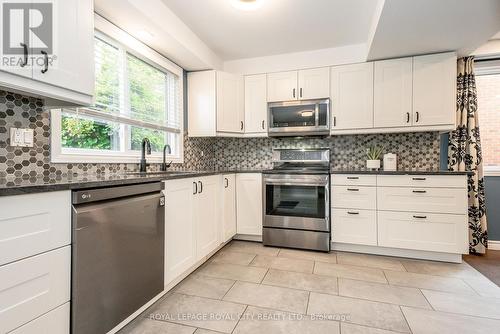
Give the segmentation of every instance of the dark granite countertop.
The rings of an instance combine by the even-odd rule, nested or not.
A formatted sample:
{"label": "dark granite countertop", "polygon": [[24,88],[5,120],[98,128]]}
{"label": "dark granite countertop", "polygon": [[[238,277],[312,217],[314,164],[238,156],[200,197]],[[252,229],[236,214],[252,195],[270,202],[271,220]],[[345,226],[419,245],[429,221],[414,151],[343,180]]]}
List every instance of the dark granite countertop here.
{"label": "dark granite countertop", "polygon": [[356,170],[339,170],[333,169],[329,172],[332,174],[356,174],[379,175],[467,175],[472,174],[472,172],[462,171],[464,172],[458,171],[436,170],[427,171],[425,170],[418,171],[416,170],[399,170],[395,171],[373,170],[360,169]]}
{"label": "dark granite countertop", "polygon": [[88,189],[102,187],[154,182],[173,179],[196,177],[230,173],[260,173],[262,169],[229,169],[227,170],[214,170],[194,171],[188,170],[182,171],[172,171],[168,174],[155,173],[143,174],[138,173],[122,174],[102,174],[74,175],[62,176],[58,175],[49,177],[37,177],[25,179],[13,178],[0,178],[0,196],[6,196],[65,190],[84,189]]}

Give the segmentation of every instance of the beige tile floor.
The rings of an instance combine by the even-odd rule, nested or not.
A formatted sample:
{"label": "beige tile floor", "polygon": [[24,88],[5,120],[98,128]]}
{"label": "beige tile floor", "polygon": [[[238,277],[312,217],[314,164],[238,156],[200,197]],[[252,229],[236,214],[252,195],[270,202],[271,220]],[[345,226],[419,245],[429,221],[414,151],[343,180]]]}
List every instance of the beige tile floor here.
{"label": "beige tile floor", "polygon": [[123,330],[119,334],[215,334],[219,333],[252,334],[284,333],[311,334],[385,334],[406,333],[421,334],[500,333],[500,288],[466,263],[454,264],[339,252],[328,254],[304,251],[264,247],[259,243],[232,241]]}

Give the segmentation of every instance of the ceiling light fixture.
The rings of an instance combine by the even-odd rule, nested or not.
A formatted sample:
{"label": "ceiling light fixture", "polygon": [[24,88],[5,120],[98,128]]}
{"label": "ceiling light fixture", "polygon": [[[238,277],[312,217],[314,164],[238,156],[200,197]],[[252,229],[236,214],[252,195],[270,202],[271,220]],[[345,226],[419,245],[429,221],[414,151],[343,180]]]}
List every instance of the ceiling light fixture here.
{"label": "ceiling light fixture", "polygon": [[262,4],[263,0],[231,0],[231,3],[234,8],[241,10],[247,11],[251,11],[256,10],[262,6]]}

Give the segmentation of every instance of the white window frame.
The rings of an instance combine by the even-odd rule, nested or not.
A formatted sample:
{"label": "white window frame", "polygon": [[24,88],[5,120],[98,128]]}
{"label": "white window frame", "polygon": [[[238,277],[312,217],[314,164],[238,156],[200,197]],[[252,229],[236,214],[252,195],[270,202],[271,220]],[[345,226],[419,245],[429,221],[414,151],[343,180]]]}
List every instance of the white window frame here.
{"label": "white window frame", "polygon": [[[495,57],[496,60],[487,61],[489,58],[484,58],[485,62],[476,62],[474,70],[476,76],[489,75],[493,75],[500,74],[500,59],[499,61],[500,55],[499,56]],[[486,166],[486,164],[483,168],[483,172],[484,176],[500,176],[500,166]],[[481,122],[481,120],[478,121]]]}
{"label": "white window frame", "polygon": [[[183,69],[177,65],[100,16],[94,14],[95,34],[101,39],[108,42],[112,45],[118,42],[125,52],[132,55],[163,72],[169,72],[177,76],[178,80],[180,117],[180,132],[178,135],[179,141],[177,155],[166,155],[167,162],[180,163],[184,163],[184,113],[183,109],[184,93],[184,80]],[[56,163],[138,163],[140,159],[140,152],[128,150],[129,144],[129,140],[121,130],[122,151],[99,150],[93,149],[63,148],[61,140],[61,120],[64,109],[53,109],[50,114],[51,120],[51,162]],[[162,152],[152,152],[152,154],[147,156],[148,162],[157,163],[162,162]],[[107,120],[119,122],[127,117],[123,115],[109,116]],[[92,116],[92,111],[87,109],[81,115]],[[137,121],[132,121],[133,125],[141,126],[143,122]],[[129,105],[128,96],[125,96],[125,104]],[[127,123],[132,123],[127,118]],[[167,132],[165,136],[171,136]],[[146,128],[151,128],[149,124]]]}

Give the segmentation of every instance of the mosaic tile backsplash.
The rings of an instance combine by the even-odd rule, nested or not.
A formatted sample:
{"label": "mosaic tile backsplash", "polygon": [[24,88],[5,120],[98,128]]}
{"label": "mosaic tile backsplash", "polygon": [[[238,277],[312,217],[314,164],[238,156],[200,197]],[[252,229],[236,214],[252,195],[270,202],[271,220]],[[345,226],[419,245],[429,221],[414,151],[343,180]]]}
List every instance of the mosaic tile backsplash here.
{"label": "mosaic tile backsplash", "polygon": [[[301,139],[287,138],[190,138],[185,135],[184,150],[184,163],[171,166],[173,170],[188,169],[192,170],[271,168],[272,148],[283,148],[329,147],[331,151],[331,167],[335,169],[359,169],[365,167],[365,147],[374,145],[386,147],[384,151],[398,154],[398,169],[425,170],[439,170],[439,133],[416,133],[338,136],[325,138],[305,138]],[[54,164],[50,162],[50,112],[44,109],[42,100],[0,90],[0,178],[11,177],[17,178],[52,177],[71,174],[120,173],[137,170],[138,164]],[[10,127],[29,128],[35,129],[34,148],[10,147],[9,131]],[[152,164],[150,169],[158,169],[159,164]]]}

